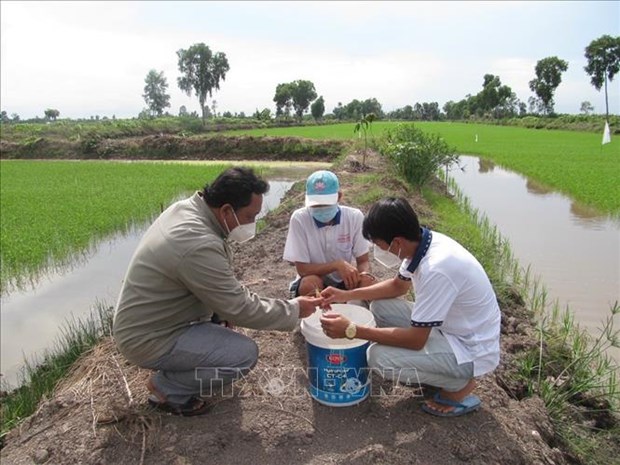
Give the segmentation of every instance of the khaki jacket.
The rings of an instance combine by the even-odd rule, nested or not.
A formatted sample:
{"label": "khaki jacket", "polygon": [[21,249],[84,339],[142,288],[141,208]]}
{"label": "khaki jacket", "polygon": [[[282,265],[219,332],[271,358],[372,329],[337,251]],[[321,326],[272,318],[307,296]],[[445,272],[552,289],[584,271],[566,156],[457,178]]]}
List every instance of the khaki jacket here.
{"label": "khaki jacket", "polygon": [[233,273],[231,250],[225,240],[226,234],[199,192],[189,198],[175,203],[162,213],[144,234],[130,262],[115,310],[113,332],[117,346],[129,361],[138,365],[149,364],[170,351],[179,335],[195,322],[210,319],[214,312],[222,319],[243,327],[259,329],[292,330],[298,320],[299,304],[295,301],[262,298],[251,292],[236,279]]}

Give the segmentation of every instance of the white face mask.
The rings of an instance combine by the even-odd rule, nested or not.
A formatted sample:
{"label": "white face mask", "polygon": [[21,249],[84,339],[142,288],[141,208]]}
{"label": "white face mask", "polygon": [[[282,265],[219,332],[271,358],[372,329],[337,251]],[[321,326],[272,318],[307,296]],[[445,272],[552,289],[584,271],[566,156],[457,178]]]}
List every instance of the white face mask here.
{"label": "white face mask", "polygon": [[254,237],[256,232],[256,222],[241,225],[233,209],[234,215],[238,225],[230,231],[225,223],[227,229],[229,233],[229,239],[233,240],[239,243],[243,243],[248,241]]}
{"label": "white face mask", "polygon": [[390,245],[386,251],[383,250],[376,245],[374,245],[374,253],[373,253],[375,260],[387,268],[393,269],[399,267],[403,260],[399,257],[400,253],[400,248],[397,255],[389,251],[392,245],[390,242]]}

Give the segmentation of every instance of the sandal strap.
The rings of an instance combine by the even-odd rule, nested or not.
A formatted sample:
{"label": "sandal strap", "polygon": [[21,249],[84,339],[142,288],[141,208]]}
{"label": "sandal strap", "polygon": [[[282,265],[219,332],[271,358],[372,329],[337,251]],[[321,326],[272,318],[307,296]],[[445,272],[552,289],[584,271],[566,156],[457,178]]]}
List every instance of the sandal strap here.
{"label": "sandal strap", "polygon": [[460,402],[456,401],[446,398],[442,397],[438,391],[433,397],[433,401],[439,404],[456,408],[462,408],[466,406]]}

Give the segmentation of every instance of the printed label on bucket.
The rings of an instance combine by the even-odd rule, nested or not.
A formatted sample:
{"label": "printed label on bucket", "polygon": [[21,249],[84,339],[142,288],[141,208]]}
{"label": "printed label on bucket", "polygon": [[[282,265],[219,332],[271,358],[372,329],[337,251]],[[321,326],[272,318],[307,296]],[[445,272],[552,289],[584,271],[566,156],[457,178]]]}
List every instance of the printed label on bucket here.
{"label": "printed label on bucket", "polygon": [[311,396],[321,403],[334,406],[346,406],[358,403],[365,399],[369,394],[368,371],[366,356],[366,350],[369,343],[346,349],[322,348],[308,343],[308,376],[310,383],[309,389]]}

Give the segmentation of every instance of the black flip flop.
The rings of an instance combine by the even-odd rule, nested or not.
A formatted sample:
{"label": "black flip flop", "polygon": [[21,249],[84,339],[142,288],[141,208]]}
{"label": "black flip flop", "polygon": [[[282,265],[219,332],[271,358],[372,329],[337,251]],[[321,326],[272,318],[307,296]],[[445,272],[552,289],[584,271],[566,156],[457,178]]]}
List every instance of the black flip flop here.
{"label": "black flip flop", "polygon": [[179,405],[174,405],[167,402],[161,402],[155,399],[152,396],[147,399],[150,406],[158,410],[175,415],[186,416],[186,417],[203,415],[211,410],[213,406],[212,404],[198,397],[191,397],[185,404]]}

